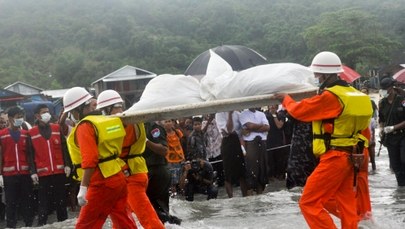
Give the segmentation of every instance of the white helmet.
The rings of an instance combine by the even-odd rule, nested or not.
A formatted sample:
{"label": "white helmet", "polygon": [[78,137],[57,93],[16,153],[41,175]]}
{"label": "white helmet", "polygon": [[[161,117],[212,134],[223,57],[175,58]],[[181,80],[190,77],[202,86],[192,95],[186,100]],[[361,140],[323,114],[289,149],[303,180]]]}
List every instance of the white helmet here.
{"label": "white helmet", "polygon": [[97,100],[97,105],[96,109],[100,109],[118,103],[123,103],[123,101],[121,97],[117,91],[113,90],[106,90],[102,92],[101,92],[98,97]]}
{"label": "white helmet", "polygon": [[314,73],[323,73],[328,74],[339,73],[343,72],[342,64],[340,59],[336,54],[332,52],[325,51],[317,54],[313,59],[310,68]]}
{"label": "white helmet", "polygon": [[64,112],[68,112],[78,107],[82,104],[90,100],[92,97],[88,91],[81,87],[74,87],[65,92],[63,99],[64,108]]}

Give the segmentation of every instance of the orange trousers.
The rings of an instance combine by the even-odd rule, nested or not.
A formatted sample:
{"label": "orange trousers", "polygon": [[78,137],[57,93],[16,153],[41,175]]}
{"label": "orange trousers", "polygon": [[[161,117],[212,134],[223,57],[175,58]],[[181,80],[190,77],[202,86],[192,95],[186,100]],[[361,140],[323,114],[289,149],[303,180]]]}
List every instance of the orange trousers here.
{"label": "orange trousers", "polygon": [[148,229],[163,229],[164,227],[163,223],[160,220],[157,214],[149,200],[148,196],[146,195],[146,191],[148,183],[148,177],[147,173],[141,173],[135,174],[127,177],[127,183],[128,195],[127,199],[128,204],[133,212],[134,212],[143,228]]}
{"label": "orange trousers", "polygon": [[308,178],[301,197],[299,204],[302,213],[310,228],[323,229],[337,228],[328,212],[325,208],[330,200],[334,198],[339,211],[340,212],[342,229],[357,229],[358,222],[355,191],[353,189],[353,182],[354,172],[353,167],[349,160],[347,153],[334,150],[330,150],[320,157],[320,162],[313,172]]}
{"label": "orange trousers", "polygon": [[110,217],[117,229],[137,229],[136,225],[133,222],[128,216],[126,212],[127,200],[127,187],[125,177],[123,173],[120,173],[108,178],[90,183],[86,196],[88,203],[82,207],[76,225],[76,229],[88,229],[90,228],[95,229],[102,228],[108,215],[110,215]]}
{"label": "orange trousers", "polygon": [[[370,219],[371,215],[371,204],[369,191],[368,176],[368,172],[369,154],[366,148],[364,151],[364,161],[362,166],[357,176],[357,190],[356,188],[357,209],[358,221]],[[339,218],[341,218],[340,214],[340,210],[335,198],[334,197],[326,203],[324,207],[332,214]]]}

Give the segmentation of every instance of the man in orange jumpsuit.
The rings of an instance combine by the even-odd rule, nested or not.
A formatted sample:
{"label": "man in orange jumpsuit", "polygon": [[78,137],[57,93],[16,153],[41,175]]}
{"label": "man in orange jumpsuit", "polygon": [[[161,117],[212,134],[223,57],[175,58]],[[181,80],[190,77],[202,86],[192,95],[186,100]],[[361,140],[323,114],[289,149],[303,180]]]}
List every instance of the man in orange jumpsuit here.
{"label": "man in orange jumpsuit", "polygon": [[100,115],[94,115],[90,102],[92,97],[84,88],[78,87],[73,87],[66,92],[63,99],[64,107],[64,112],[69,112],[73,115],[75,119],[80,121],[72,130],[67,140],[70,154],[74,167],[78,169],[74,171],[76,179],[81,180],[80,189],[77,196],[78,202],[82,207],[77,221],[76,228],[102,228],[105,221],[109,215],[115,226],[122,229],[133,229],[137,228],[133,221],[129,218],[126,212],[127,200],[127,192],[125,176],[121,169],[121,161],[118,157],[122,149],[122,142],[125,135],[125,131],[119,118],[111,118]]}
{"label": "man in orange jumpsuit", "polygon": [[[145,160],[142,155],[146,146],[146,137],[145,128],[143,123],[139,123],[137,124],[124,124],[126,133],[123,144],[123,149],[120,158],[124,160],[126,163],[123,168],[126,174],[128,194],[127,201],[131,209],[136,215],[143,228],[148,229],[163,229],[164,227],[157,214],[150,202],[146,192],[148,184],[148,172]],[[105,90],[99,94],[97,101],[97,109],[99,109],[106,115],[112,115],[123,112],[123,101],[119,93],[113,90]]]}
{"label": "man in orange jumpsuit", "polygon": [[291,116],[298,120],[306,122],[312,122],[313,130],[313,153],[320,158],[320,162],[308,179],[299,203],[303,215],[311,228],[336,228],[332,218],[325,209],[325,205],[330,199],[335,198],[340,211],[342,228],[357,228],[358,221],[355,192],[353,188],[355,175],[353,166],[358,164],[355,156],[361,153],[368,143],[367,139],[360,132],[368,127],[372,113],[371,103],[368,96],[351,87],[337,75],[343,71],[340,59],[334,52],[321,52],[315,56],[310,67],[321,85],[319,94],[313,97],[304,99],[300,102],[294,101],[290,96],[281,93],[274,96],[282,101],[283,105]]}

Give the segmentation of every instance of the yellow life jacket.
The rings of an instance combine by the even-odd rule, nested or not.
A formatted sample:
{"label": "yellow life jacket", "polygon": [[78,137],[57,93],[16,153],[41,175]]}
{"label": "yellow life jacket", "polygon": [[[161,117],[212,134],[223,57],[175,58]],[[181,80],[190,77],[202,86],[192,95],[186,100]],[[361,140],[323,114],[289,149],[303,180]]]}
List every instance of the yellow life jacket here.
{"label": "yellow life jacket", "polygon": [[99,161],[98,166],[104,178],[106,178],[116,174],[121,171],[121,167],[124,162],[118,157],[121,152],[123,139],[125,135],[125,131],[121,121],[119,118],[107,117],[99,115],[90,115],[81,120],[79,124],[74,127],[67,139],[67,143],[70,155],[73,165],[76,169],[77,176],[73,179],[81,180],[83,176],[83,171],[81,168],[82,157],[81,159],[80,147],[75,142],[77,126],[86,121],[92,123],[95,129],[97,136],[97,146],[99,154]]}
{"label": "yellow life jacket", "polygon": [[136,141],[131,147],[127,157],[127,164],[130,169],[131,173],[132,174],[145,173],[149,172],[148,171],[145,159],[142,155],[144,153],[146,145],[146,133],[144,123],[139,123],[135,125],[135,129],[137,130],[137,139]]}
{"label": "yellow life jacket", "polygon": [[364,145],[368,147],[368,140],[360,132],[368,127],[370,122],[373,111],[370,98],[353,87],[333,86],[334,87],[324,89],[337,96],[343,108],[341,113],[336,119],[315,121],[312,122],[313,132],[313,152],[317,157],[323,154],[328,150],[329,146],[336,146],[341,147],[357,145],[359,141],[364,141]]}

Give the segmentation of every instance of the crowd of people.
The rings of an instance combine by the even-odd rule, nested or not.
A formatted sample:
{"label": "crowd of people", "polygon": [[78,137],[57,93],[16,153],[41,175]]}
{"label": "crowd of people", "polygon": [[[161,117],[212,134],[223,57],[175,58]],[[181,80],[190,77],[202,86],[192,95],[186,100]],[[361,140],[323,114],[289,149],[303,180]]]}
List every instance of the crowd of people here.
{"label": "crowd of people", "polygon": [[52,118],[48,106],[41,104],[34,110],[36,121],[31,126],[24,123],[24,109],[17,106],[8,108],[0,118],[0,185],[6,203],[0,205],[0,217],[5,218],[7,227],[14,229],[21,214],[26,227],[33,226],[36,214],[38,227],[47,224],[48,215],[55,210],[58,222],[68,219],[68,206],[73,210],[81,208],[75,228],[102,228],[107,216],[111,218],[114,228],[136,228],[133,212],[143,228],[164,228],[164,223],[181,224],[181,219],[170,214],[170,197],[183,198],[187,201],[193,201],[196,193],[204,194],[208,200],[217,198],[218,188],[223,186],[229,198],[233,197],[234,187],[240,187],[242,197],[262,194],[268,184],[275,180],[284,181],[287,188],[304,187],[299,206],[310,228],[335,228],[330,213],[341,218],[343,228],[357,228],[357,223],[372,211],[368,189],[368,154],[375,171],[375,121],[378,114],[383,143],[388,149],[391,167],[395,174],[399,186],[405,186],[404,130],[405,126],[404,94],[390,77],[381,81],[381,88],[386,91],[378,107],[370,101],[366,87],[361,92],[340,79],[338,74],[343,71],[339,56],[330,52],[322,52],[315,56],[310,67],[319,81],[318,95],[297,102],[287,94],[279,93],[275,95],[279,102],[270,104],[266,109],[253,107],[249,109],[142,123],[128,123],[113,115],[124,112],[125,104],[119,93],[113,90],[102,91],[96,99],[82,87],[73,87],[66,92],[63,99],[64,108],[58,118]]}

